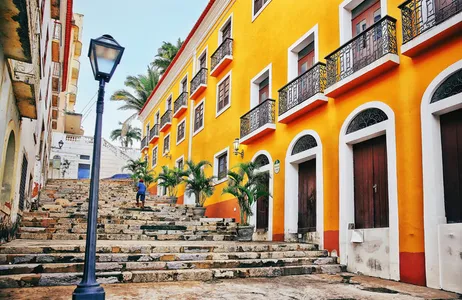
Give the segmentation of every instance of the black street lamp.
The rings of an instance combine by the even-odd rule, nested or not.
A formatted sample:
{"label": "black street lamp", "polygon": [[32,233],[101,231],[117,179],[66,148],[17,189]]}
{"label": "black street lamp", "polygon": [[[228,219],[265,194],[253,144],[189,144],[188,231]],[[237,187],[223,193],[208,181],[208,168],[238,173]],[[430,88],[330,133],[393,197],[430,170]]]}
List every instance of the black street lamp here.
{"label": "black street lamp", "polygon": [[104,91],[105,83],[109,82],[122,56],[124,49],[109,35],[104,35],[96,39],[91,39],[88,56],[89,56],[95,80],[99,80],[96,121],[94,139],[93,153],[91,174],[89,198],[87,225],[84,271],[82,280],[73,293],[73,299],[77,300],[90,299],[94,300],[105,299],[105,294],[104,290],[96,280],[95,268],[96,262],[96,246],[97,236],[96,232],[97,224],[97,216],[99,192],[100,161],[101,155],[102,118],[104,103]]}

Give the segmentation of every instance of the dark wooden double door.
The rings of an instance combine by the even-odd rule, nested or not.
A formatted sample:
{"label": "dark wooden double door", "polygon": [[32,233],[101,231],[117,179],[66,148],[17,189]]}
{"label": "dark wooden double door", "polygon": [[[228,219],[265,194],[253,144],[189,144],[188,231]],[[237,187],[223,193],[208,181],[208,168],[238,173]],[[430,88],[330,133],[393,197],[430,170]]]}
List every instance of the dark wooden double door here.
{"label": "dark wooden double door", "polygon": [[[257,208],[256,219],[257,224],[256,228],[257,230],[266,231],[268,230],[269,218],[269,197],[267,196],[263,196],[257,199]],[[267,192],[269,193],[269,173],[264,173],[265,175],[263,182],[263,184]]]}
{"label": "dark wooden double door", "polygon": [[299,181],[298,185],[299,189],[298,194],[298,233],[316,232],[316,159],[313,159],[306,162],[299,164]]}
{"label": "dark wooden double door", "polygon": [[355,228],[381,228],[389,226],[389,207],[387,159],[386,136],[384,135],[353,145],[354,175],[354,201],[355,223]]}

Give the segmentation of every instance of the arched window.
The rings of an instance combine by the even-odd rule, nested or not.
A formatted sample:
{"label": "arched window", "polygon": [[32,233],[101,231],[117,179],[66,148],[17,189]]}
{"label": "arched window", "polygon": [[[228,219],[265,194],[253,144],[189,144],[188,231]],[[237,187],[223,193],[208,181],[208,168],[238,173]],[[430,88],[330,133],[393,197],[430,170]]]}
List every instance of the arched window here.
{"label": "arched window", "polygon": [[368,108],[356,115],[353,119],[348,126],[346,133],[348,134],[382,122],[388,120],[388,116],[381,110],[377,108]]}
{"label": "arched window", "polygon": [[255,162],[254,162],[257,168],[260,168],[264,166],[269,164],[270,163],[268,157],[266,155],[262,154],[260,154],[255,160]]}
{"label": "arched window", "polygon": [[302,136],[295,144],[292,151],[292,155],[294,155],[302,152],[308,150],[317,146],[317,143],[315,139],[312,135],[304,135],[306,136]]}
{"label": "arched window", "polygon": [[454,73],[444,80],[434,93],[431,99],[430,103],[433,103],[444,99],[457,94],[462,93],[462,69],[460,69]]}

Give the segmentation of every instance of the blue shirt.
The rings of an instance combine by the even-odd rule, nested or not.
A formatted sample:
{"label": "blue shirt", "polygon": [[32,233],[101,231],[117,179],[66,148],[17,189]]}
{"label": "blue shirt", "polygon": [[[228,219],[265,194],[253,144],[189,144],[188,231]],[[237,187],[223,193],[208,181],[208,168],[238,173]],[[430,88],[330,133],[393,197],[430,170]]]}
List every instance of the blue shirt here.
{"label": "blue shirt", "polygon": [[137,186],[138,188],[138,193],[143,194],[145,194],[146,190],[146,186],[143,184],[145,183],[139,182]]}

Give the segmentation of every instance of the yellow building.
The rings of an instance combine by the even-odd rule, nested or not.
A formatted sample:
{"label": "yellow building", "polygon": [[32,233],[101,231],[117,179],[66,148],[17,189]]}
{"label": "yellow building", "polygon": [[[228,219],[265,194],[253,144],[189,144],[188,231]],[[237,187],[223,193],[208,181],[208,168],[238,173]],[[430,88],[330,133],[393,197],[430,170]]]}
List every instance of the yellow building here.
{"label": "yellow building", "polygon": [[[403,3],[396,0],[297,1],[293,0],[211,0],[140,114],[144,127],[143,151],[157,174],[162,166],[182,165],[185,160],[209,160],[213,166],[205,171],[218,177],[215,194],[206,201],[207,217],[239,217],[237,200],[221,192],[226,183],[226,170],[244,161],[257,161],[261,171],[270,173],[268,188],[271,195],[267,202],[257,202],[252,222],[256,227],[255,239],[314,242],[334,255],[353,272],[461,292],[462,262],[456,253],[462,253],[462,84],[462,2],[458,0],[409,0]],[[193,204],[193,200],[183,196],[180,189],[179,203]],[[240,142],[236,152],[232,144],[236,137]],[[154,193],[164,193],[154,185],[149,189]]]}

